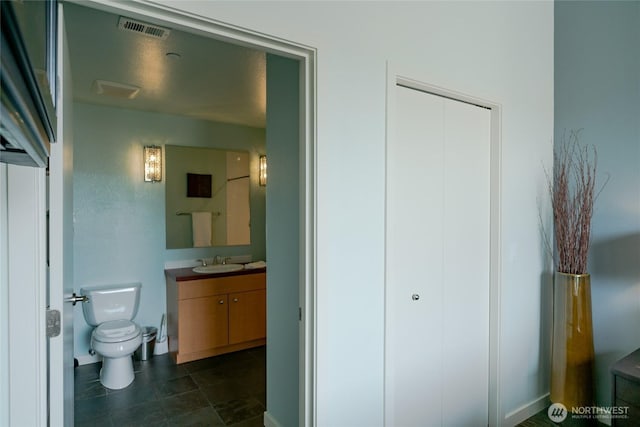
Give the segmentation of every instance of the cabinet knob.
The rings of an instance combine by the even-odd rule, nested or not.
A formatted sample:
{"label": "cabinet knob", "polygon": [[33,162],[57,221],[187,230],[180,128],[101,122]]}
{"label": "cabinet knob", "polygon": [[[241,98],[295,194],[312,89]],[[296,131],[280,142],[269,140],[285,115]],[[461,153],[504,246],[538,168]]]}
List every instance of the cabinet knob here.
{"label": "cabinet knob", "polygon": [[219,304],[224,304],[224,300],[219,300]]}
{"label": "cabinet knob", "polygon": [[420,296],[419,294],[413,294],[412,296],[412,300],[416,301],[419,300]]}
{"label": "cabinet knob", "polygon": [[234,302],[238,302],[239,301],[238,298],[234,298],[233,301]]}

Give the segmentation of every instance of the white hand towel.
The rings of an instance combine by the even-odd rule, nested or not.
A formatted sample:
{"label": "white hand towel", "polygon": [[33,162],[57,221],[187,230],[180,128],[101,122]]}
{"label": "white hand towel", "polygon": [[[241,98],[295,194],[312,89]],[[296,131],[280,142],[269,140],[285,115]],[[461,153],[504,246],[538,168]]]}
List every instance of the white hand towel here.
{"label": "white hand towel", "polygon": [[193,247],[207,247],[211,246],[211,212],[192,212],[191,216],[192,218]]}
{"label": "white hand towel", "polygon": [[245,269],[249,269],[266,268],[266,262],[264,261],[255,261],[257,262],[253,262],[245,264]]}

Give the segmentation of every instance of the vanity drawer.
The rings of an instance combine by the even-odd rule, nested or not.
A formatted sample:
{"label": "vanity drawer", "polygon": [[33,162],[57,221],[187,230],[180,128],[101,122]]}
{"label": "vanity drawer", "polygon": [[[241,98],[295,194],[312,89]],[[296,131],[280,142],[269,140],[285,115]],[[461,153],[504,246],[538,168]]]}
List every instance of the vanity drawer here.
{"label": "vanity drawer", "polygon": [[637,406],[640,406],[640,381],[636,382],[629,381],[629,380],[623,377],[617,377],[615,383],[616,391],[615,389],[616,398]]}
{"label": "vanity drawer", "polygon": [[616,362],[611,369],[613,375],[612,388],[612,401],[614,405],[621,412],[611,417],[612,427],[616,427],[637,426],[640,418],[640,348],[634,352]]}
{"label": "vanity drawer", "polygon": [[211,278],[178,282],[178,300],[197,298],[230,293],[262,289],[266,289],[266,273],[259,273],[257,274],[252,274],[215,278]]}

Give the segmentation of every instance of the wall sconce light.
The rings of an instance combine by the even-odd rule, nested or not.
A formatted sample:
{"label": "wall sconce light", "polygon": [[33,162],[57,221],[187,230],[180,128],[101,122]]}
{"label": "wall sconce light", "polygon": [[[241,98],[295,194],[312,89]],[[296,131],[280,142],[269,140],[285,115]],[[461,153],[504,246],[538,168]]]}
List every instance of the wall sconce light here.
{"label": "wall sconce light", "polygon": [[261,155],[259,158],[259,185],[262,186],[266,186],[267,184],[267,162],[266,155]]}
{"label": "wall sconce light", "polygon": [[145,146],[143,151],[144,155],[144,182],[160,182],[162,179],[162,148],[157,146]]}

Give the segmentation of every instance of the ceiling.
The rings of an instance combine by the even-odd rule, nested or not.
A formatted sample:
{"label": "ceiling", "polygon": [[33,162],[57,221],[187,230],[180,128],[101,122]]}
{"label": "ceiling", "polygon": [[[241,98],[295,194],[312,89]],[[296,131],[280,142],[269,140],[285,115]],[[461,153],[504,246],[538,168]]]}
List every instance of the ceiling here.
{"label": "ceiling", "polygon": [[[66,3],[65,8],[65,20],[69,45],[74,100],[78,101],[124,108],[186,116],[199,119],[264,128],[266,117],[266,72],[265,53],[162,26],[171,31],[165,40],[143,34],[124,30],[118,27],[120,16],[74,4]],[[105,90],[103,94],[96,93],[95,84],[96,79],[140,88],[136,98],[130,99],[122,96],[122,91]]]}

